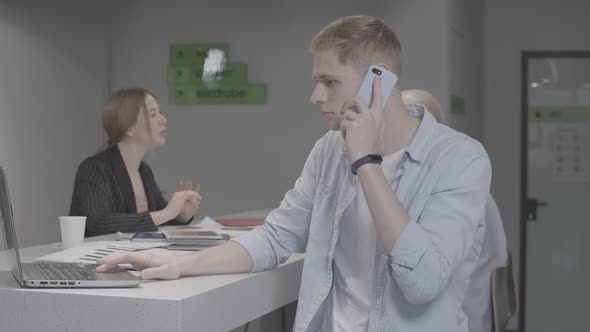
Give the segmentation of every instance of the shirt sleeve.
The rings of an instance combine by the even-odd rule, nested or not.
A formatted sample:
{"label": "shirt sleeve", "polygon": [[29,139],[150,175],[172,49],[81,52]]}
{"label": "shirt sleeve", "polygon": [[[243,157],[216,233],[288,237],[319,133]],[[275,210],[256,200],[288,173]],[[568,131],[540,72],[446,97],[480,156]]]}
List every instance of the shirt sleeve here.
{"label": "shirt sleeve", "polygon": [[271,212],[266,219],[264,224],[245,234],[233,239],[248,251],[253,263],[252,273],[275,268],[279,264],[283,262],[293,253],[301,253],[305,251],[308,239],[311,217],[317,184],[318,170],[320,162],[321,139],[311,151],[305,164],[301,175],[297,180],[293,188],[286,193],[279,207]]}
{"label": "shirt sleeve", "polygon": [[400,236],[388,257],[390,273],[399,285],[407,301],[414,304],[423,304],[432,301],[444,290],[451,275],[462,263],[474,241],[478,225],[483,222],[486,200],[488,196],[491,177],[491,167],[488,156],[484,153],[474,155],[459,154],[442,170],[442,174],[431,193],[423,194],[426,200],[422,213],[408,224]]}

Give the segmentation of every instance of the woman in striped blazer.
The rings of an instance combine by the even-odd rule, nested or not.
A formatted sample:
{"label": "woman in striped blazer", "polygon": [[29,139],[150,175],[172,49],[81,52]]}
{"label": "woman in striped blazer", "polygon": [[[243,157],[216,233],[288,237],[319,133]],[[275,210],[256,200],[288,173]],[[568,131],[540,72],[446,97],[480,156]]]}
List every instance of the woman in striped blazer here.
{"label": "woman in striped blazer", "polygon": [[116,91],[111,97],[104,109],[102,115],[103,127],[109,139],[108,143],[100,149],[98,153],[82,161],[76,174],[70,211],[70,215],[87,216],[85,237],[118,232],[156,231],[157,227],[165,223],[171,224],[188,223],[192,218],[200,206],[201,196],[190,182],[180,182],[169,201],[165,200],[156,182],[151,169],[143,160],[146,153],[164,144],[166,137],[166,119],[160,111],[158,103],[152,92],[142,88],[131,88]]}

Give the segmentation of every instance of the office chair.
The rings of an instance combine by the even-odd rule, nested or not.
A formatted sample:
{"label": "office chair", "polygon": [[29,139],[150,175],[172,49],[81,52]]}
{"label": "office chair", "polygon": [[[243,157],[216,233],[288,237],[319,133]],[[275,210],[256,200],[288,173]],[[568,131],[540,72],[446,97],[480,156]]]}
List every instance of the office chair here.
{"label": "office chair", "polygon": [[507,266],[497,268],[492,271],[492,307],[494,332],[503,332],[510,321],[518,311],[518,298],[514,276],[514,267],[512,253],[508,252]]}

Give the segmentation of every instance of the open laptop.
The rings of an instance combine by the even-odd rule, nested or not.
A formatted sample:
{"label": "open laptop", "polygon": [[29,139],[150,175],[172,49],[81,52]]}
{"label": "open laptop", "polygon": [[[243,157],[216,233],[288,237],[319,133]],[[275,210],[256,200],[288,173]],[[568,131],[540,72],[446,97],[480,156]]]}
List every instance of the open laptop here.
{"label": "open laptop", "polygon": [[140,279],[122,268],[116,268],[104,273],[95,273],[95,264],[44,262],[28,263],[21,263],[10,197],[8,187],[5,168],[0,166],[0,224],[4,239],[4,247],[12,273],[21,286],[36,288],[95,288],[134,287],[140,284]]}

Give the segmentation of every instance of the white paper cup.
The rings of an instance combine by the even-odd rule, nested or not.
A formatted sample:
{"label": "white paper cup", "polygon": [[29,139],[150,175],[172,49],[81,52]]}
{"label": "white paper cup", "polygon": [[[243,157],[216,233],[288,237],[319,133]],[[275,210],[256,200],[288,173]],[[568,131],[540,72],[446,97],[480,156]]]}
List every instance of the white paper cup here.
{"label": "white paper cup", "polygon": [[84,241],[84,236],[86,220],[86,216],[59,216],[62,242],[64,250],[71,248],[78,247],[82,245]]}

